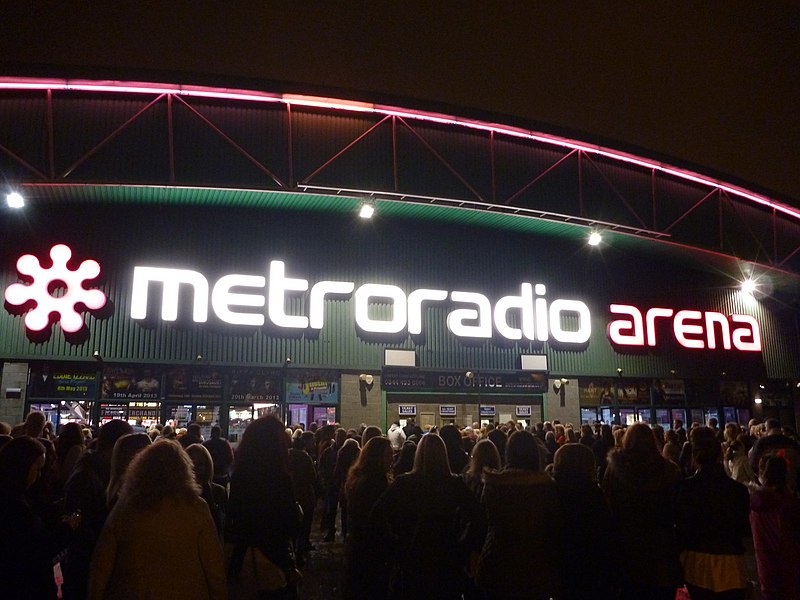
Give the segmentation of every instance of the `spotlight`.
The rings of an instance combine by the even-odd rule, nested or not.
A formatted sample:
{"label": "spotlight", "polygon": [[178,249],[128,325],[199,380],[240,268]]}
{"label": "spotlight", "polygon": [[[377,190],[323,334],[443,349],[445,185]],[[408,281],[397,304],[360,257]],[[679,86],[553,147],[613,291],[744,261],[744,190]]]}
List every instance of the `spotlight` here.
{"label": "spotlight", "polygon": [[602,241],[602,237],[600,233],[596,231],[592,231],[590,235],[588,240],[588,244],[592,246],[598,246]]}
{"label": "spotlight", "polygon": [[747,279],[741,283],[741,291],[745,294],[749,296],[753,296],[757,288],[757,285],[755,281],[751,279]]}
{"label": "spotlight", "polygon": [[95,350],[93,353],[93,357],[97,360],[102,360],[102,357],[99,350]]}
{"label": "spotlight", "polygon": [[464,374],[467,379],[471,379],[474,378],[474,374],[472,371],[468,371]]}
{"label": "spotlight", "polygon": [[758,405],[762,404],[762,399],[761,397],[757,397],[755,398],[754,399],[754,403]]}
{"label": "spotlight", "polygon": [[25,207],[25,202],[24,198],[20,193],[16,192],[9,192],[6,197],[7,207],[17,209]]}
{"label": "spotlight", "polygon": [[204,358],[203,354],[197,354],[195,360],[199,362],[204,360]]}
{"label": "spotlight", "polygon": [[375,208],[373,204],[366,202],[361,205],[359,215],[363,219],[371,219],[375,212]]}
{"label": "spotlight", "polygon": [[619,367],[616,370],[617,374],[621,376],[623,372],[623,369]]}

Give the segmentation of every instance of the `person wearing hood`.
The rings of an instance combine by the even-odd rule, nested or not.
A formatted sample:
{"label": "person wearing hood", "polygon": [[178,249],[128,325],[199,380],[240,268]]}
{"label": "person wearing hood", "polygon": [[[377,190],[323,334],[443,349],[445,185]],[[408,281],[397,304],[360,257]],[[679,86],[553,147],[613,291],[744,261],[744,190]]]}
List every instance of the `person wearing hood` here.
{"label": "person wearing hood", "polygon": [[612,524],[619,537],[619,569],[626,574],[623,582],[621,600],[673,600],[683,578],[674,529],[674,493],[680,474],[679,467],[661,456],[657,448],[655,437],[647,424],[637,423],[626,429],[621,448],[610,453],[602,487],[603,491],[612,513]]}
{"label": "person wearing hood", "polygon": [[390,442],[392,449],[395,453],[399,451],[406,440],[406,435],[404,431],[400,426],[399,422],[395,420],[391,425],[388,431],[387,436]]}

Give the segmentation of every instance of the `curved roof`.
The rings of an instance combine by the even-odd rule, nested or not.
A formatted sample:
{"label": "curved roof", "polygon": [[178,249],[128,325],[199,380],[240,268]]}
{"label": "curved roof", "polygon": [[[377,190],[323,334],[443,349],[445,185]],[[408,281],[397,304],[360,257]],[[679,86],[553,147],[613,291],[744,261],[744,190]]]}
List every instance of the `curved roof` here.
{"label": "curved roof", "polygon": [[664,244],[668,251],[699,251],[700,261],[743,260],[742,272],[767,270],[795,281],[800,273],[800,210],[780,200],[704,173],[632,153],[555,134],[497,122],[385,104],[268,91],[177,84],[83,79],[0,77],[0,167],[8,184],[21,188],[33,201],[176,202],[294,208],[302,210],[351,210],[367,198],[384,214],[475,223],[482,225],[574,236],[598,229],[626,239],[646,239]]}

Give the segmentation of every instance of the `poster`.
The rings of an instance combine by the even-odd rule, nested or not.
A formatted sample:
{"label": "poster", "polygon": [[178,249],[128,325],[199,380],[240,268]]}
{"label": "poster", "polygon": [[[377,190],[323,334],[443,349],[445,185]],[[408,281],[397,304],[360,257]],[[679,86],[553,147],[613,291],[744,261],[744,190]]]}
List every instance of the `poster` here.
{"label": "poster", "polygon": [[129,400],[152,400],[161,398],[161,385],[162,371],[159,367],[128,365],[107,365],[103,368],[101,388],[101,395],[102,399]]}
{"label": "poster", "polygon": [[280,399],[280,377],[277,372],[263,369],[249,368],[240,368],[232,370],[231,381],[231,402],[261,403],[278,403]]}
{"label": "poster", "polygon": [[298,374],[292,373],[286,376],[286,402],[292,404],[326,404],[331,405],[339,403],[339,380],[338,373],[327,371],[308,371]]}
{"label": "poster", "polygon": [[218,370],[208,367],[178,367],[168,370],[166,378],[166,395],[167,399],[191,400],[221,400],[223,389],[223,376]]}
{"label": "poster", "polygon": [[47,363],[42,363],[31,367],[28,391],[28,397],[32,399],[38,398],[57,399],[94,399],[97,391],[96,371]]}

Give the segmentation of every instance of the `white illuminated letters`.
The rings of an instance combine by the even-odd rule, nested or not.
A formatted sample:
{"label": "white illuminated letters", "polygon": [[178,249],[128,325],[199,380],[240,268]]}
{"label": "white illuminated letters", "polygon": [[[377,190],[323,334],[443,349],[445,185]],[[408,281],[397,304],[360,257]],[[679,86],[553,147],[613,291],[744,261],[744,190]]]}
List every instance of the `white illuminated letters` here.
{"label": "white illuminated letters", "polygon": [[[446,303],[446,326],[453,335],[462,338],[490,339],[495,335],[514,341],[553,342],[576,346],[589,343],[592,331],[590,308],[583,301],[560,298],[547,300],[545,284],[521,282],[518,293],[500,297],[494,304],[481,292],[421,288],[406,292],[394,284],[364,283],[357,287],[355,282],[324,280],[311,285],[307,279],[288,277],[284,261],[270,261],[267,276],[231,273],[220,277],[211,289],[205,276],[194,270],[138,266],[134,267],[130,316],[134,319],[147,319],[150,292],[159,284],[161,293],[161,320],[177,321],[180,307],[188,305],[185,294],[191,294],[192,320],[198,323],[207,322],[209,302],[216,317],[222,322],[239,326],[261,327],[267,324],[280,328],[298,330],[321,330],[324,326],[326,300],[335,297],[352,302],[355,324],[360,331],[373,334],[399,334],[422,335],[425,318],[424,309],[434,303]],[[688,349],[718,349],[758,352],[763,348],[759,324],[752,316],[735,314],[728,316],[718,312],[654,307],[644,310],[625,304],[610,304],[607,337],[616,346],[653,347],[658,345],[658,331],[663,335],[670,331],[675,342]]]}
{"label": "white illuminated letters", "polygon": [[[214,286],[211,297],[211,301],[214,312],[222,320],[227,323],[239,325],[262,326],[265,320],[263,313],[241,313],[230,310],[230,306],[264,307],[265,301],[263,292],[266,282],[264,276],[254,276],[231,274],[220,278]],[[262,293],[258,295],[250,294],[234,293],[229,290],[234,287],[247,287],[261,289]]]}
{"label": "white illuminated letters", "polygon": [[285,278],[285,264],[281,261],[271,261],[270,266],[269,277],[268,314],[270,319],[277,327],[304,329],[308,327],[308,317],[285,314],[286,291],[296,291],[303,292],[308,289],[308,281],[304,279]]}
{"label": "white illuminated letters", "polygon": [[206,322],[208,312],[208,283],[205,277],[196,271],[189,270],[136,266],[134,270],[133,281],[133,289],[131,301],[131,319],[143,319],[147,318],[148,295],[150,287],[150,282],[159,282],[163,283],[162,294],[162,305],[161,318],[165,321],[177,320],[180,285],[183,284],[191,286],[193,291],[193,321],[198,322]]}
{"label": "white illuminated letters", "polygon": [[[364,331],[372,333],[398,333],[405,329],[407,320],[406,297],[404,292],[397,286],[376,284],[364,284],[355,291],[355,317],[357,325]],[[391,300],[393,315],[392,319],[387,321],[369,318],[369,306],[371,298],[383,298]]]}
{"label": "white illuminated letters", "polygon": [[[478,310],[471,308],[462,308],[454,310],[447,316],[447,327],[455,335],[460,337],[483,338],[491,338],[492,334],[491,319],[491,306],[487,297],[479,293],[452,291],[450,297],[454,302],[474,304]],[[465,324],[464,321],[477,321],[477,324]]]}

